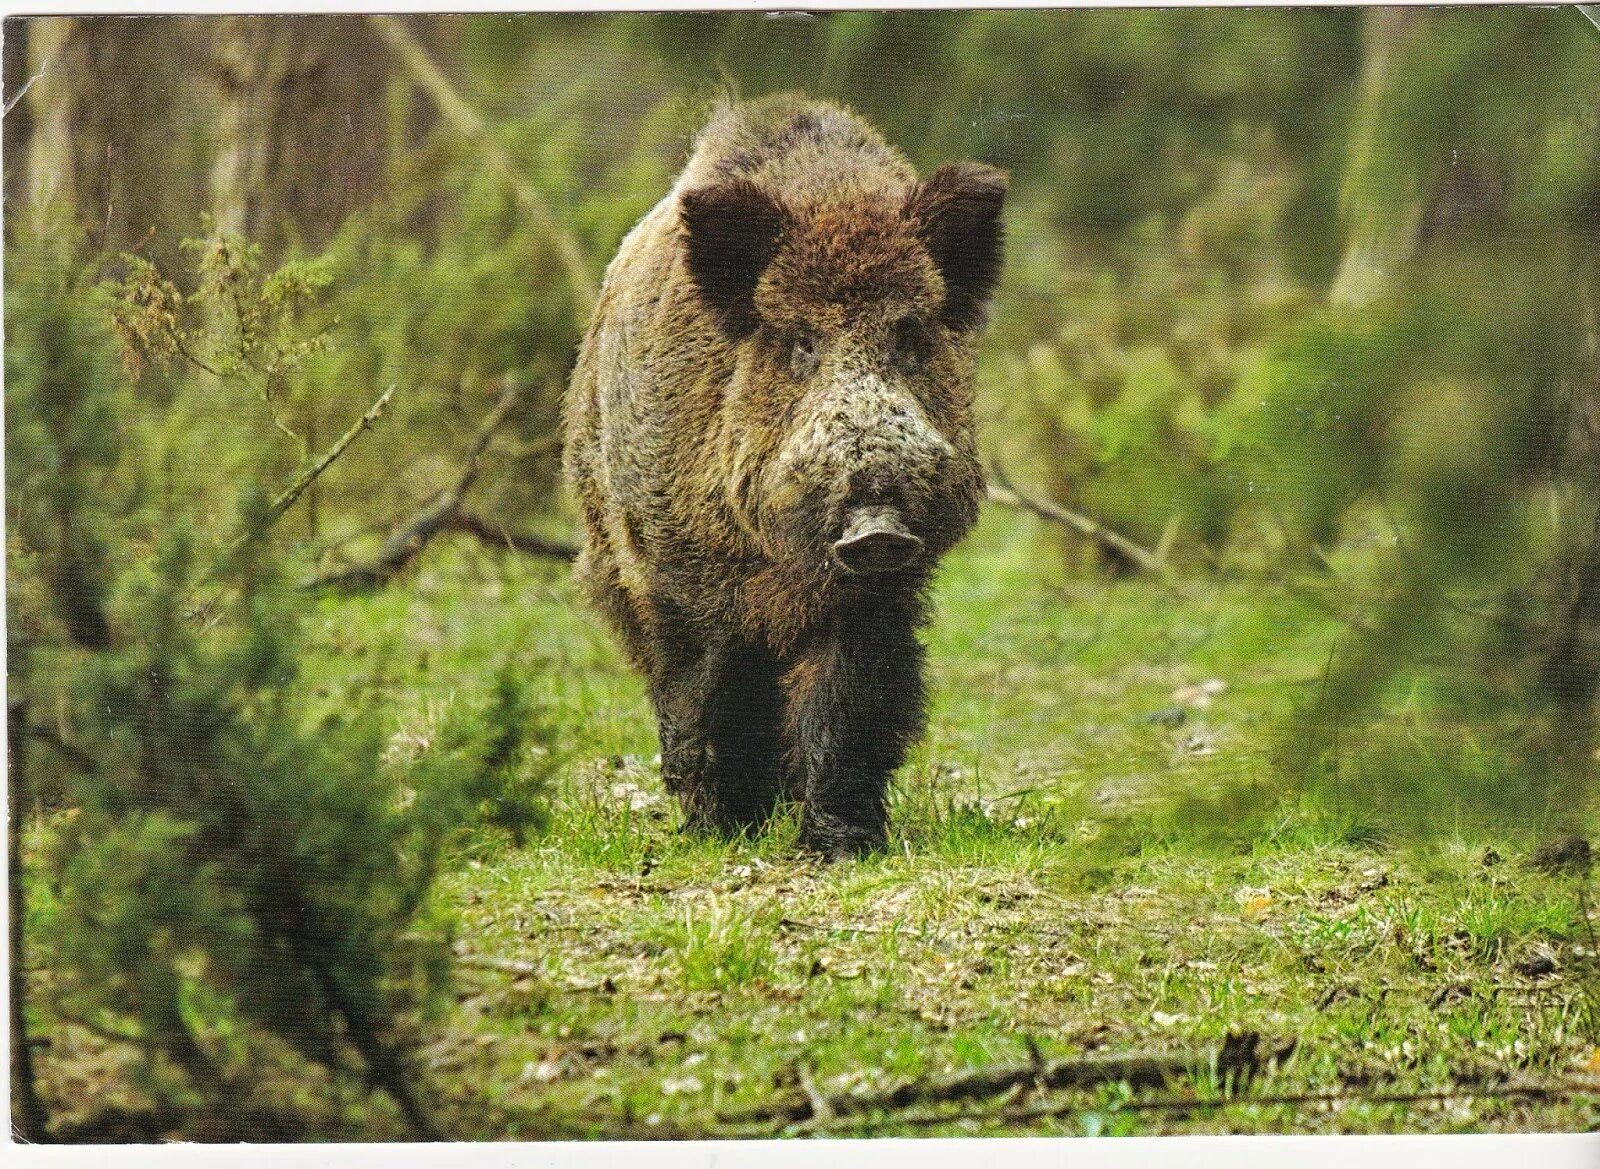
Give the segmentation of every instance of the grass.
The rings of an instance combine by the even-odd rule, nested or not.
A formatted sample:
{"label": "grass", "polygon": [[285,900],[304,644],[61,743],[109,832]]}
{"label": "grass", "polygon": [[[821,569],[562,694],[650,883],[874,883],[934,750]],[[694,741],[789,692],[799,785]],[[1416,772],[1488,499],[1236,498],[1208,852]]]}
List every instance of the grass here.
{"label": "grass", "polygon": [[[1600,1127],[1600,980],[1576,877],[1543,875],[1524,862],[1534,838],[1509,824],[1474,833],[1472,809],[1433,808],[1440,830],[1418,839],[1392,833],[1381,811],[1290,794],[1272,766],[1276,729],[1318,683],[1339,627],[1308,601],[1246,581],[1190,583],[1182,602],[1154,583],[1076,581],[1043,564],[1031,519],[993,514],[944,571],[930,644],[933,702],[928,734],[895,785],[892,846],[878,857],[826,867],[795,856],[792,817],[755,839],[720,843],[683,837],[656,773],[654,733],[643,691],[557,567],[439,549],[412,584],[363,599],[323,601],[309,675],[332,699],[353,668],[394,702],[396,744],[423,750],[448,705],[483,690],[507,657],[526,669],[564,758],[549,829],[520,849],[487,841],[467,852],[440,891],[458,917],[457,948],[478,958],[529,964],[513,973],[463,965],[453,1006],[430,1024],[425,1060],[461,1138],[764,1135],[784,1125],[728,1120],[816,1090],[833,1096],[992,1063],[1105,1051],[1207,1051],[1232,1030],[1258,1031],[1287,1055],[1247,1085],[1220,1083],[1207,1070],[1157,1091],[1122,1085],[839,1119],[837,1135],[1096,1134],[1580,1130]],[[1539,1100],[1474,1087],[1507,1075],[1553,1088]],[[1206,702],[1174,694],[1215,678],[1226,685]]]}

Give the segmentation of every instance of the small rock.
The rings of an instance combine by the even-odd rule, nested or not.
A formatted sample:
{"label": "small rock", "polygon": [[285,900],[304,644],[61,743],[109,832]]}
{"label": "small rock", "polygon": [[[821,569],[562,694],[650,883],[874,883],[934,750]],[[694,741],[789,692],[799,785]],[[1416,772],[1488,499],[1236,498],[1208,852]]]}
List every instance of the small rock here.
{"label": "small rock", "polygon": [[520,1078],[525,1082],[531,1080],[543,1083],[549,1083],[559,1078],[562,1072],[561,1065],[556,1061],[545,1059],[536,1063],[532,1062],[525,1064]]}
{"label": "small rock", "polygon": [[1187,711],[1181,706],[1172,706],[1155,711],[1145,716],[1144,721],[1150,724],[1172,728],[1180,726],[1187,720]]}

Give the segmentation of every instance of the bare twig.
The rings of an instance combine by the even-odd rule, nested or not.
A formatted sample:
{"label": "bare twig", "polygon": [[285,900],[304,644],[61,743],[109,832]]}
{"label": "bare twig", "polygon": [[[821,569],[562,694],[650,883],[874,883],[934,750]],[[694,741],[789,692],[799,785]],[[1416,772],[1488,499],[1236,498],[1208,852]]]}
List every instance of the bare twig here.
{"label": "bare twig", "polygon": [[797,1076],[802,1089],[806,1094],[812,1117],[819,1123],[825,1124],[834,1119],[836,1114],[831,1102],[816,1084],[812,1072],[805,1064],[801,1063],[797,1067]]}
{"label": "bare twig", "polygon": [[20,727],[12,742],[19,743],[24,735],[47,744],[81,772],[90,775],[98,774],[99,769],[96,760],[87,753],[68,741],[56,729],[40,724],[33,724]]}
{"label": "bare twig", "polygon": [[0,109],[0,117],[9,115],[21,101],[35,82],[40,81],[46,74],[50,63],[47,58],[41,64],[39,72],[29,77],[17,92],[8,100],[4,104],[3,109]]}
{"label": "bare twig", "polygon": [[1052,522],[1063,525],[1113,551],[1142,570],[1160,576],[1165,574],[1163,559],[1089,517],[1051,501],[1034,499],[1017,489],[998,462],[991,462],[991,475],[995,482],[988,488],[988,498],[993,502],[1026,510]]}
{"label": "bare twig", "polygon": [[280,518],[300,497],[342,454],[360,433],[372,427],[386,409],[396,389],[392,383],[357,421],[311,466],[272,501],[269,507],[267,520],[269,524]]}
{"label": "bare twig", "polygon": [[596,303],[596,292],[584,255],[574,236],[557,221],[545,199],[520,171],[512,158],[496,139],[475,109],[461,96],[400,18],[390,15],[371,15],[367,17],[416,82],[428,93],[444,117],[483,153],[539,229],[546,235],[564,271],[580,317],[587,318]]}
{"label": "bare twig", "polygon": [[830,934],[879,935],[895,933],[901,936],[915,937],[920,935],[920,931],[886,929],[878,927],[843,924],[822,924],[786,917],[778,922],[781,929],[796,929]]}
{"label": "bare twig", "polygon": [[453,512],[454,504],[448,494],[436,497],[397,531],[388,537],[373,560],[338,572],[314,578],[306,587],[349,592],[362,592],[380,588],[393,579],[417,557],[435,535],[445,528]]}
{"label": "bare twig", "polygon": [[[264,522],[259,529],[240,532],[225,546],[229,552],[239,549],[253,536],[275,524],[301,496],[343,453],[360,434],[371,428],[383,413],[397,387],[391,384],[357,421],[314,463],[269,504]],[[219,600],[220,592],[190,611],[189,616],[205,623]],[[221,564],[214,564],[196,579],[194,587],[198,589],[211,583]]]}

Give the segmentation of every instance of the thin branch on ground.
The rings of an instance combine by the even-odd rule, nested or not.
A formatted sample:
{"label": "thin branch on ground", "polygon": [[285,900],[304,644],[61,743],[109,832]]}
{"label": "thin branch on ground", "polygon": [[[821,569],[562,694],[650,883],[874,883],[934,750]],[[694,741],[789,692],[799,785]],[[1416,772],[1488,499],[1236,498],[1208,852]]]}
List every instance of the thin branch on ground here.
{"label": "thin branch on ground", "polygon": [[1116,554],[1142,570],[1163,578],[1167,575],[1167,567],[1162,558],[1095,520],[1052,501],[1035,499],[1017,489],[996,460],[990,464],[991,477],[996,481],[988,487],[988,499],[995,503],[1028,511],[1051,522],[1065,526]]}
{"label": "thin branch on ground", "polygon": [[815,1082],[812,1071],[802,1062],[796,1068],[798,1080],[807,1098],[812,1117],[819,1123],[825,1124],[834,1119],[836,1113],[829,1098],[820,1089]]}
{"label": "thin branch on ground", "polygon": [[462,967],[494,971],[520,977],[536,976],[540,972],[534,964],[520,960],[499,958],[471,953],[460,953],[455,956],[455,962]]}
{"label": "thin branch on ground", "polygon": [[923,931],[917,930],[889,929],[879,927],[842,924],[826,924],[785,917],[778,922],[779,928],[804,930],[814,932],[833,934],[882,935],[892,933],[907,937],[923,937]]}
{"label": "thin branch on ground", "polygon": [[[924,1128],[966,1121],[987,1121],[1011,1125],[1084,1113],[1161,1111],[1184,1112],[1238,1105],[1265,1107],[1350,1103],[1405,1105],[1491,1098],[1548,1100],[1562,1097],[1561,1087],[1535,1084],[1507,1084],[1499,1085],[1464,1085],[1456,1089],[1419,1092],[1370,1092],[1351,1090],[1320,1092],[1225,1096],[1216,1098],[1166,1097],[1122,1102],[1108,1108],[1077,1102],[1049,1101],[1022,1108],[1001,1106],[996,1108],[914,1112],[895,1115],[891,1121],[897,1126]],[[843,1128],[856,1130],[882,1122],[866,1115],[805,1121],[805,1131]]]}
{"label": "thin branch on ground", "polygon": [[[883,1091],[821,1098],[834,1118],[871,1112],[897,1112],[917,1103],[962,1101],[997,1096],[1023,1084],[1043,1090],[1088,1087],[1102,1084],[1127,1082],[1131,1087],[1159,1087],[1174,1078],[1213,1071],[1220,1076],[1247,1077],[1288,1052],[1269,1051],[1259,1035],[1250,1032],[1229,1035],[1220,1047],[1197,1051],[1142,1053],[1098,1053],[1044,1062],[1035,1061],[985,1066],[941,1076],[908,1081]],[[818,1120],[823,1111],[809,1094],[803,1098],[782,1100],[767,1108],[722,1118],[731,1123],[774,1121],[787,1125]]]}
{"label": "thin branch on ground", "polygon": [[368,18],[414,80],[427,92],[443,116],[484,155],[540,230],[546,235],[564,271],[580,317],[586,319],[594,308],[597,294],[585,257],[574,235],[560,224],[546,201],[487,127],[482,117],[458,92],[399,17],[369,14]]}

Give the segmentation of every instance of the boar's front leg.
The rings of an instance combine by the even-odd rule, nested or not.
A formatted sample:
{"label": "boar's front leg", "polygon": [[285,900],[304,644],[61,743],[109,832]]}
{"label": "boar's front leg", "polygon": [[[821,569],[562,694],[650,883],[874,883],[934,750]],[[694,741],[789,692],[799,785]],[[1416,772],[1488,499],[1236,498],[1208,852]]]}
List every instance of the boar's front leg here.
{"label": "boar's front leg", "polygon": [[777,665],[769,652],[729,638],[687,638],[662,648],[650,681],[658,718],[664,784],[677,796],[684,811],[686,830],[730,835],[758,826],[771,815],[779,792],[778,728],[781,706]]}
{"label": "boar's front leg", "polygon": [[886,606],[842,615],[804,646],[784,676],[787,699],[785,735],[789,786],[802,800],[801,846],[831,858],[861,854],[885,844],[887,783],[924,727],[923,650],[915,634],[916,613]]}

